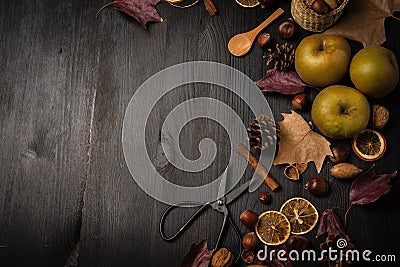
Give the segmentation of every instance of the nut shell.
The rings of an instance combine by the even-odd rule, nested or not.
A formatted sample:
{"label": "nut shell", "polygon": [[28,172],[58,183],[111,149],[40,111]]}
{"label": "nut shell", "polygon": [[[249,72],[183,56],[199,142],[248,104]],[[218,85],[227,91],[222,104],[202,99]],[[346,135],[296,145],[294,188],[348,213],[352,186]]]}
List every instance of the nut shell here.
{"label": "nut shell", "polygon": [[325,1],[321,0],[316,0],[312,2],[311,7],[313,10],[319,14],[327,14],[329,9],[329,7]]}
{"label": "nut shell", "polygon": [[252,251],[248,249],[244,249],[241,254],[241,257],[244,262],[248,264],[251,264],[254,260],[255,256],[253,252]]}
{"label": "nut shell", "polygon": [[263,192],[260,193],[259,198],[260,202],[264,204],[269,204],[271,201],[271,193],[263,191]]}
{"label": "nut shell", "polygon": [[278,26],[278,33],[281,37],[285,39],[289,39],[293,38],[297,31],[297,27],[296,23],[293,18],[289,18],[284,21]]}
{"label": "nut shell", "polygon": [[258,215],[252,211],[248,210],[246,210],[240,215],[240,219],[243,224],[248,228],[253,230],[258,220]]}
{"label": "nut shell", "polygon": [[215,253],[212,258],[211,265],[213,267],[230,267],[233,265],[234,261],[234,256],[229,250],[225,248],[221,248],[216,252]]}
{"label": "nut shell", "polygon": [[295,250],[296,251],[300,253],[305,250],[310,248],[311,246],[310,241],[306,238],[302,236],[294,235],[293,235],[286,241],[286,245],[289,251]]}
{"label": "nut shell", "polygon": [[372,128],[377,129],[381,129],[385,127],[389,120],[389,111],[383,106],[377,105],[373,105],[372,110]]}
{"label": "nut shell", "polygon": [[308,102],[307,98],[305,94],[300,94],[295,96],[294,96],[292,100],[292,104],[295,109],[299,110],[303,110],[308,106]]}
{"label": "nut shell", "polygon": [[341,147],[334,147],[330,150],[332,150],[333,156],[329,156],[330,159],[333,163],[337,164],[338,163],[342,163],[347,161],[349,156],[349,151]]}
{"label": "nut shell", "polygon": [[271,37],[272,36],[268,33],[264,32],[260,34],[257,39],[259,46],[263,48],[266,48],[270,46],[272,42]]}
{"label": "nut shell", "polygon": [[251,232],[246,234],[245,234],[242,239],[242,244],[244,248],[251,250],[253,250],[257,248],[259,241],[257,236],[255,232]]}
{"label": "nut shell", "polygon": [[316,176],[312,178],[306,183],[305,188],[307,190],[311,193],[316,196],[320,196],[321,197],[326,196],[329,192],[329,183],[327,180],[320,176]]}
{"label": "nut shell", "polygon": [[356,166],[352,164],[348,163],[340,163],[333,166],[330,171],[333,177],[334,177],[338,179],[351,179],[355,177],[362,172],[362,170]]}

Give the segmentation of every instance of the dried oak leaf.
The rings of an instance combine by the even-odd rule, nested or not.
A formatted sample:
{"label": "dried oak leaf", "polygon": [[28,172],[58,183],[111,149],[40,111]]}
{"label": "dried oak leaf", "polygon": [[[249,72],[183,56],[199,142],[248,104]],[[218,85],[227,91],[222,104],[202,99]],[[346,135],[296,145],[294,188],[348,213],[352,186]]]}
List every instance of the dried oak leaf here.
{"label": "dried oak leaf", "polygon": [[368,204],[374,202],[378,199],[383,195],[387,194],[393,186],[389,184],[391,180],[395,178],[397,174],[397,171],[391,174],[387,174],[377,175],[375,171],[375,166],[372,166],[367,172],[363,174],[358,176],[353,182],[351,186],[350,193],[350,199],[351,205],[363,205]]}
{"label": "dried oak leaf", "polygon": [[161,0],[123,0],[119,1],[114,1],[109,3],[101,8],[97,13],[96,18],[102,10],[107,7],[112,5],[118,10],[125,13],[134,18],[146,29],[146,24],[149,22],[162,22],[163,20],[157,11],[155,7]]}
{"label": "dried oak leaf", "polygon": [[263,92],[278,92],[284,94],[290,95],[294,95],[304,91],[304,90],[308,85],[303,82],[295,71],[278,71],[273,69],[267,71],[267,75],[260,80],[256,82],[256,85],[260,87]]}
{"label": "dried oak leaf", "polygon": [[395,11],[400,11],[400,0],[351,0],[348,4],[347,9],[348,13],[342,16],[334,26],[326,30],[324,33],[341,35],[346,38],[360,42],[365,46],[380,45],[385,42],[386,39],[384,23],[386,17],[391,17]]}
{"label": "dried oak leaf", "polygon": [[212,258],[213,250],[209,251],[207,247],[207,241],[203,240],[198,244],[193,243],[189,251],[184,258],[181,264],[181,267],[208,267],[210,262]]}
{"label": "dried oak leaf", "polygon": [[325,210],[320,218],[320,220],[316,238],[318,238],[323,235],[326,234],[330,235],[332,234],[336,235],[347,236],[347,234],[343,225],[336,213],[331,209],[327,209],[329,210]]}
{"label": "dried oak leaf", "polygon": [[274,165],[285,164],[294,164],[307,163],[311,161],[315,163],[318,174],[321,170],[326,156],[332,155],[332,152],[330,148],[330,142],[325,138],[311,129],[309,125],[302,116],[292,110],[290,114],[282,113],[284,120],[278,123],[280,128],[279,135],[280,139],[279,144],[279,151],[274,161]]}

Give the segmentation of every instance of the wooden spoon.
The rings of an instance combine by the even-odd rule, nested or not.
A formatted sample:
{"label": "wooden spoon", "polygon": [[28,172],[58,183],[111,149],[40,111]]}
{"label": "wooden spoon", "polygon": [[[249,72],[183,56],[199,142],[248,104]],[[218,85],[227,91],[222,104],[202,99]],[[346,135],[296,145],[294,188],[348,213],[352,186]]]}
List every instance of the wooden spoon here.
{"label": "wooden spoon", "polygon": [[267,26],[282,14],[285,12],[282,8],[278,8],[276,11],[257,27],[254,29],[250,31],[233,36],[230,40],[228,44],[228,51],[235,56],[242,56],[248,53],[250,50],[257,35]]}

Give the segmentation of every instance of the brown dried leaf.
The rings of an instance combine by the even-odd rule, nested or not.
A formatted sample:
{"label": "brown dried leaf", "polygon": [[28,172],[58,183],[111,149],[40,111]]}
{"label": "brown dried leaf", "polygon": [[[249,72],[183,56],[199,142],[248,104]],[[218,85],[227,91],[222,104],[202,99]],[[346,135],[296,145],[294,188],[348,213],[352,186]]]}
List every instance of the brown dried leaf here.
{"label": "brown dried leaf", "polygon": [[330,34],[342,35],[343,37],[360,42],[365,46],[380,45],[385,42],[386,39],[384,23],[386,17],[391,17],[395,11],[400,11],[400,0],[350,0],[347,7],[348,13],[342,16],[334,26],[326,30],[325,33]]}
{"label": "brown dried leaf", "polygon": [[285,164],[307,163],[311,161],[315,163],[318,174],[321,171],[325,157],[332,154],[330,147],[330,142],[326,140],[323,136],[313,131],[301,115],[291,110],[291,114],[283,114],[284,120],[278,123],[280,128],[279,135],[280,139],[279,144],[279,151],[274,161],[274,165]]}

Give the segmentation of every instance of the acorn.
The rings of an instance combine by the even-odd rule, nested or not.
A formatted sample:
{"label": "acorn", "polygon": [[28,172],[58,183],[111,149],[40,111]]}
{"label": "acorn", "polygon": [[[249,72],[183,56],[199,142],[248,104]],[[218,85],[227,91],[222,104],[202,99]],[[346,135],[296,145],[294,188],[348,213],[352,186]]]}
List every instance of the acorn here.
{"label": "acorn", "polygon": [[320,176],[316,176],[312,178],[306,183],[305,188],[307,190],[312,194],[316,196],[320,196],[321,197],[326,196],[329,192],[329,183],[327,180]]}

